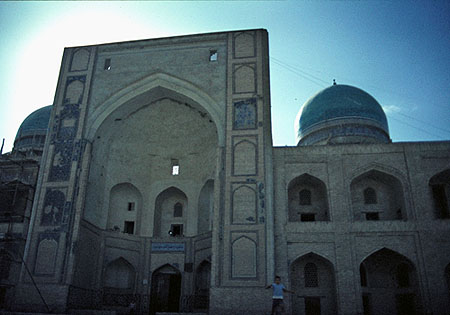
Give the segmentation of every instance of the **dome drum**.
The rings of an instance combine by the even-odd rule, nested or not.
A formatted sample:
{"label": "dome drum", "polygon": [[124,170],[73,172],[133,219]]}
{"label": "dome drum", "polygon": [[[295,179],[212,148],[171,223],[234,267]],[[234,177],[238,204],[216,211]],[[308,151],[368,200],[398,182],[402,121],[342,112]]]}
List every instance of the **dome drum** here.
{"label": "dome drum", "polygon": [[348,144],[353,143],[386,143],[390,142],[389,135],[379,128],[358,124],[351,125],[348,124],[344,125],[336,125],[325,128],[321,128],[316,132],[312,132],[300,139],[297,145],[302,146],[316,144],[337,144],[344,143]]}

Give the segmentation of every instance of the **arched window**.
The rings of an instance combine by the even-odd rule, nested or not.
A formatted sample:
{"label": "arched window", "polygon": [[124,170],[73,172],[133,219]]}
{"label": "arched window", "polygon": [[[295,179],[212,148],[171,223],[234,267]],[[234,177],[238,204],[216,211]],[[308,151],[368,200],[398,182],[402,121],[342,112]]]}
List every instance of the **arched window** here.
{"label": "arched window", "polygon": [[408,287],[410,286],[409,267],[407,264],[402,263],[397,266],[396,274],[397,282],[398,286],[403,288]]}
{"label": "arched window", "polygon": [[174,212],[173,216],[176,217],[182,217],[183,215],[183,208],[182,204],[178,202],[174,206]]}
{"label": "arched window", "polygon": [[377,203],[377,199],[376,192],[373,188],[369,187],[364,190],[364,203],[367,204],[375,204]]}
{"label": "arched window", "polygon": [[318,279],[317,266],[313,263],[307,263],[304,268],[304,275],[305,283],[305,287],[318,287]]}
{"label": "arched window", "polygon": [[307,189],[304,189],[299,192],[299,204],[302,205],[311,205],[311,191]]}
{"label": "arched window", "polygon": [[367,275],[365,266],[362,263],[360,266],[360,282],[362,287],[367,287]]}

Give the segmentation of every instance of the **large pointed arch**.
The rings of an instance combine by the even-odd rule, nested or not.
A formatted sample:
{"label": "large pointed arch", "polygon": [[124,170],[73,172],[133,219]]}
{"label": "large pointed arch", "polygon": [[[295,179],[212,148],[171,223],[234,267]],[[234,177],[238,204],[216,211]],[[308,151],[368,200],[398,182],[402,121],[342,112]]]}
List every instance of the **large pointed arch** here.
{"label": "large pointed arch", "polygon": [[87,138],[92,141],[98,129],[106,118],[124,105],[131,111],[135,110],[145,104],[151,103],[165,97],[168,97],[183,103],[189,103],[204,108],[210,115],[216,126],[218,134],[218,141],[220,146],[224,145],[224,129],[225,106],[221,106],[210,96],[198,87],[189,82],[168,74],[160,72],[156,72],[122,89],[114,94],[103,103],[97,107],[93,113],[89,115],[87,125],[88,127]]}
{"label": "large pointed arch", "polygon": [[337,314],[335,273],[334,267],[331,261],[324,257],[312,252],[310,252],[295,259],[290,265],[290,283],[292,288],[298,295],[293,298],[293,313],[298,314]]}
{"label": "large pointed arch", "polygon": [[419,281],[415,265],[412,261],[403,255],[397,252],[384,247],[372,253],[363,260],[360,265],[360,274],[363,308],[364,314],[405,314],[412,315],[421,313],[421,302],[419,285]]}

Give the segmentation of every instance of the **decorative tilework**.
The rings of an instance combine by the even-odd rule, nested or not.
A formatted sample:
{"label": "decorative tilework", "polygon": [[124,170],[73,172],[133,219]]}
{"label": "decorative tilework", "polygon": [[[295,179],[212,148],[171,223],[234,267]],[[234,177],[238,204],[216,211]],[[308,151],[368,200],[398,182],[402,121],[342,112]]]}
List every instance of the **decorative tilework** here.
{"label": "decorative tilework", "polygon": [[66,181],[69,179],[70,175],[72,159],[72,154],[74,145],[74,141],[65,141],[56,144],[49,178],[49,181]]}
{"label": "decorative tilework", "polygon": [[256,99],[252,98],[247,100],[239,101],[234,103],[234,114],[233,129],[252,129],[256,128]]}
{"label": "decorative tilework", "polygon": [[66,198],[66,193],[65,189],[47,189],[44,200],[44,207],[41,220],[41,225],[46,226],[44,225],[55,226],[61,224],[63,214],[65,206]]}
{"label": "decorative tilework", "polygon": [[67,78],[64,99],[64,103],[57,112],[52,131],[51,141],[55,146],[53,160],[50,172],[49,181],[67,181],[70,176],[72,161],[78,161],[80,153],[80,141],[74,141],[78,128],[78,124],[80,113],[80,106],[83,96],[86,76],[72,76]]}

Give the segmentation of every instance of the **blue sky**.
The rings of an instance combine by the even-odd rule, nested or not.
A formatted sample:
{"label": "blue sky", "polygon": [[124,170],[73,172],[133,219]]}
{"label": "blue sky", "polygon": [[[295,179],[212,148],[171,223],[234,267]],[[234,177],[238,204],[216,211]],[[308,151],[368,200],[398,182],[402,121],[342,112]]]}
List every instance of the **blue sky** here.
{"label": "blue sky", "polygon": [[93,2],[0,2],[0,138],[6,138],[4,152],[11,150],[15,135],[23,119],[34,110],[52,103],[64,47],[190,34],[264,27],[269,32],[273,137],[275,145],[295,145],[294,119],[302,104],[320,90],[332,84],[334,78],[338,83],[356,86],[366,91],[376,98],[386,111],[393,141],[450,140],[450,1],[430,1],[195,1]]}

